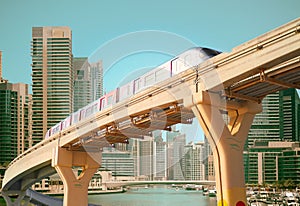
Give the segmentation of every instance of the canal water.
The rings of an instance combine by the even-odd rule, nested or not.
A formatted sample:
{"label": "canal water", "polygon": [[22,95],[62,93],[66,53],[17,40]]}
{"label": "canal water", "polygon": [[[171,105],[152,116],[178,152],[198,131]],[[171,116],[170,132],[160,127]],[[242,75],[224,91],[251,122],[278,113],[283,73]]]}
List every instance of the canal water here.
{"label": "canal water", "polygon": [[[211,197],[203,196],[202,191],[197,191],[185,190],[181,188],[177,189],[173,188],[169,186],[165,186],[161,185],[147,188],[133,188],[124,193],[108,194],[93,195],[89,195],[89,202],[97,205],[106,206],[184,206],[182,205],[191,206],[217,206],[217,201],[215,197]],[[3,198],[0,198],[0,206],[6,206],[5,202]]]}
{"label": "canal water", "polygon": [[165,186],[157,186],[149,188],[133,188],[124,193],[112,194],[90,195],[89,198],[89,203],[91,203],[103,206],[180,206],[184,205],[193,206],[216,206],[217,202],[216,197],[211,197],[203,196],[202,191],[196,191],[186,190],[181,188],[177,189],[171,187]]}

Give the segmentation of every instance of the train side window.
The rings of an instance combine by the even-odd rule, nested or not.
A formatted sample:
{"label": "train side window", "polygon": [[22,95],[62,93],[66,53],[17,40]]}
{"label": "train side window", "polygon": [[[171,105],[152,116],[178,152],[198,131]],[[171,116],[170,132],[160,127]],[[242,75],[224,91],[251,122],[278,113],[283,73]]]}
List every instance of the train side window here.
{"label": "train side window", "polygon": [[91,116],[90,115],[94,112],[92,110],[92,106],[86,109],[85,117]]}
{"label": "train side window", "polygon": [[171,61],[171,69],[172,67],[171,71],[171,75],[176,74],[178,69],[177,64],[178,59],[175,59]]}
{"label": "train side window", "polygon": [[185,56],[184,59],[184,65],[187,66],[191,66],[191,55],[189,54]]}
{"label": "train side window", "polygon": [[93,104],[92,109],[92,113],[96,113],[98,110],[98,105],[97,104]]}
{"label": "train side window", "polygon": [[146,86],[152,85],[156,82],[155,81],[154,73],[152,73],[150,74],[146,76],[145,75],[144,84]]}
{"label": "train side window", "polygon": [[140,82],[140,78],[135,80],[134,81],[134,92],[133,90],[134,94],[139,91],[141,87]]}
{"label": "train side window", "polygon": [[101,109],[105,108],[106,104],[105,106],[105,98],[104,98],[102,99],[101,100]]}
{"label": "train side window", "polygon": [[186,68],[185,64],[185,60],[183,57],[181,58],[176,59],[176,70],[173,70],[173,74],[177,74],[185,70]]}
{"label": "train side window", "polygon": [[107,99],[107,105],[111,105],[112,104],[113,96],[111,95],[112,96],[108,96]]}
{"label": "train side window", "polygon": [[131,95],[130,94],[130,85],[127,85],[127,96]]}
{"label": "train side window", "polygon": [[159,82],[164,80],[168,78],[169,76],[170,78],[170,71],[168,71],[168,69],[164,67],[162,68],[161,68],[155,72],[155,82]]}

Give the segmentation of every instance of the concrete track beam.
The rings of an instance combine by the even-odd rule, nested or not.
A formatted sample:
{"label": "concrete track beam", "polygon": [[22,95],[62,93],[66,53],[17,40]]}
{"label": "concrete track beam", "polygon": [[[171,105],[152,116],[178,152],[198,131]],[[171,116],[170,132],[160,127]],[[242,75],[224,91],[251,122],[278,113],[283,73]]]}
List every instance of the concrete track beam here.
{"label": "concrete track beam", "polygon": [[[101,160],[101,152],[93,153],[84,152],[76,151],[68,151],[67,149],[59,147],[55,147],[53,154],[52,165],[55,168],[62,180],[64,185],[64,196],[63,205],[66,206],[74,206],[72,205],[84,206],[88,205],[88,186],[91,179],[97,170],[100,166]],[[73,167],[82,167],[82,172],[78,175],[74,174]]]}

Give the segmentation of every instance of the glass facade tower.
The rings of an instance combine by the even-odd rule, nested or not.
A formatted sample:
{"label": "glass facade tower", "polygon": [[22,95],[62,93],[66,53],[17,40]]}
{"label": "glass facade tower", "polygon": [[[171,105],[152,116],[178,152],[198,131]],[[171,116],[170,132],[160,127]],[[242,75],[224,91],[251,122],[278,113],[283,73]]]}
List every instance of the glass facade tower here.
{"label": "glass facade tower", "polygon": [[279,106],[280,114],[280,136],[281,140],[288,141],[300,141],[300,101],[299,96],[296,90],[296,89],[291,88],[280,92],[279,95],[279,102],[280,108]]}
{"label": "glass facade tower", "polygon": [[250,130],[248,136],[247,141],[245,147],[247,148],[253,146],[255,141],[257,140],[272,141],[280,141],[280,129],[279,108],[279,93],[277,92],[278,93],[271,94],[265,97],[262,102],[263,110],[261,113],[256,114]]}
{"label": "glass facade tower", "polygon": [[263,107],[263,111],[256,115],[248,135],[247,144],[246,142],[245,148],[253,146],[256,140],[269,142],[270,141],[299,141],[300,139],[299,128],[300,130],[300,102],[298,94],[296,89],[291,88],[289,89],[280,91],[269,95],[264,98],[262,102]]}
{"label": "glass facade tower", "polygon": [[290,178],[298,183],[300,178],[300,175],[298,171],[299,165],[299,149],[300,109],[300,103],[299,96],[296,89],[291,88],[289,89],[280,91],[276,93],[268,95],[262,102],[263,106],[263,112],[256,115],[248,136],[248,144],[245,145],[244,157],[245,173],[245,179],[247,183],[263,184],[264,183],[273,183],[276,181],[286,180]]}
{"label": "glass facade tower", "polygon": [[0,131],[0,160],[2,165],[7,164],[14,159],[17,155],[17,140],[18,127],[17,129],[18,121],[18,101],[17,103],[18,96],[17,92],[12,90],[12,84],[8,83],[9,84],[0,84],[0,126],[1,124]]}
{"label": "glass facade tower", "polygon": [[28,85],[20,83],[16,84],[6,83],[0,83],[0,164],[5,165],[11,161],[18,155],[22,153],[31,146],[31,139],[32,135],[31,124],[31,95],[28,94]]}

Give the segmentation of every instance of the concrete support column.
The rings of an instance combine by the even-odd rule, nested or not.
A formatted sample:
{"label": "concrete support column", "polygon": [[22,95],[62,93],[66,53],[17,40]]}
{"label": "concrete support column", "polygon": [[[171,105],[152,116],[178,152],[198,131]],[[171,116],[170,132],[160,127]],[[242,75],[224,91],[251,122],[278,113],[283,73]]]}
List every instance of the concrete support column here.
{"label": "concrete support column", "polygon": [[[219,96],[208,94],[204,92],[199,96],[195,96],[191,99],[193,103],[191,107],[195,115],[202,127],[205,134],[208,139],[214,155],[215,174],[217,190],[218,206],[247,206],[244,174],[243,155],[243,149],[247,136],[255,115],[261,111],[261,105],[257,103],[252,102],[236,103],[232,104],[228,102],[224,102]],[[226,118],[224,118],[224,111],[226,111]]]}
{"label": "concrete support column", "polygon": [[[26,191],[1,191],[1,193],[6,202],[7,206],[15,206],[26,205],[29,203],[27,202],[23,204],[22,203],[21,201],[23,200],[26,194]],[[17,197],[13,202],[12,199],[8,196],[10,195],[17,195]]]}
{"label": "concrete support column", "polygon": [[[91,179],[97,170],[100,166],[101,156],[101,152],[93,153],[93,157],[90,157],[91,153],[84,152],[80,151],[69,151],[64,148],[57,147],[54,151],[54,155],[52,161],[52,166],[55,168],[62,180],[64,185],[64,206],[74,206],[72,205],[84,206],[88,205],[88,186]],[[73,172],[73,167],[82,167],[82,172],[78,175]]]}

